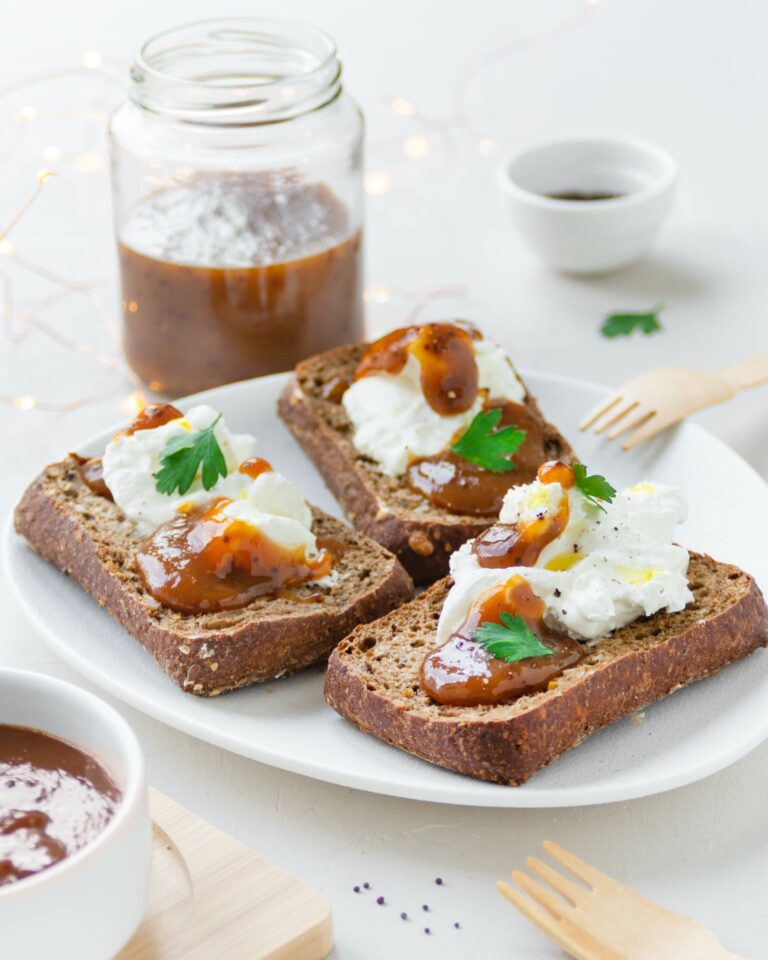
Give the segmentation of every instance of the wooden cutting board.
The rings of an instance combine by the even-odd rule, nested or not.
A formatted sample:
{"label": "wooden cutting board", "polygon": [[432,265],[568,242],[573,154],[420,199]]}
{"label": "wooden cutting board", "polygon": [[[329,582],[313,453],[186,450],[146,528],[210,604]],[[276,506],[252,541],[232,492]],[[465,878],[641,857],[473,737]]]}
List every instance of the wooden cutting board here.
{"label": "wooden cutting board", "polygon": [[119,955],[119,960],[210,960],[224,956],[229,960],[323,960],[333,946],[330,902],[310,887],[165,796],[150,789],[150,807],[153,824],[153,861],[151,899],[148,915],[136,934]]}

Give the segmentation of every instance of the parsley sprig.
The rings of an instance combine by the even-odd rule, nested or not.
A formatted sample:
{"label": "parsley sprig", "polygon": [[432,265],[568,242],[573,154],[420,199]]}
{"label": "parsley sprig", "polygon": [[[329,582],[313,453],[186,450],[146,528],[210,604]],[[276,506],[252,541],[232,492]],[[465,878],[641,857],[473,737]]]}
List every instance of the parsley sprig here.
{"label": "parsley sprig", "polygon": [[633,312],[618,312],[608,315],[603,322],[599,331],[607,338],[614,338],[620,336],[629,336],[636,330],[641,330],[643,334],[648,335],[663,329],[658,316],[662,309],[662,305],[658,305],[649,311]]}
{"label": "parsley sprig", "polygon": [[617,490],[601,475],[588,476],[586,467],[582,464],[576,463],[573,467],[576,488],[583,494],[586,499],[604,511],[601,501],[610,503],[614,500]]}
{"label": "parsley sprig", "polygon": [[507,612],[500,612],[501,624],[488,622],[482,624],[472,633],[472,638],[481,644],[492,656],[510,663],[535,656],[552,655],[553,651],[536,637],[519,614],[512,615]]}
{"label": "parsley sprig", "polygon": [[197,475],[198,470],[202,464],[202,482],[205,490],[210,490],[216,483],[219,476],[227,477],[227,468],[225,459],[215,435],[215,427],[221,418],[220,414],[206,429],[195,432],[170,438],[162,449],[160,456],[161,469],[155,474],[156,488],[160,493],[171,495],[176,489],[182,495],[189,490]]}
{"label": "parsley sprig", "polygon": [[515,465],[510,458],[518,449],[526,437],[526,431],[512,426],[506,426],[499,430],[495,430],[502,416],[502,409],[498,407],[479,412],[459,439],[451,446],[451,450],[463,459],[494,473],[502,473],[515,469]]}

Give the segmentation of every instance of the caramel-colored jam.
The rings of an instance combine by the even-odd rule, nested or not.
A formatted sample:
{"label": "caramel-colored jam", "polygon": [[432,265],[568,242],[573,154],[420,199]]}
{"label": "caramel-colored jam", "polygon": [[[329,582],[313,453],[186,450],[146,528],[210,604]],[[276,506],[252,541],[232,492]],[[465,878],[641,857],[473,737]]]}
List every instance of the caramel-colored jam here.
{"label": "caramel-colored jam", "polygon": [[[489,591],[471,609],[465,621],[446,643],[429,653],[423,661],[420,671],[420,684],[425,693],[439,704],[459,706],[470,706],[505,703],[524,695],[545,690],[551,681],[582,658],[582,649],[578,641],[551,632],[542,621],[546,606],[521,576],[513,576],[510,580]],[[552,653],[523,659],[510,663],[492,656],[472,635],[484,623],[502,623],[501,612],[520,615],[528,627]]]}
{"label": "caramel-colored jam", "polygon": [[514,469],[504,473],[495,473],[468,461],[449,450],[414,461],[409,467],[407,475],[408,485],[436,505],[455,514],[482,516],[496,516],[500,510],[504,496],[512,485],[529,483],[536,478],[538,468],[546,456],[545,443],[545,422],[539,414],[525,405],[503,400],[492,400],[486,408],[501,408],[502,414],[498,427],[512,426],[525,431],[525,438],[512,459]]}
{"label": "caramel-colored jam", "polygon": [[307,559],[303,547],[289,550],[271,540],[245,521],[228,518],[221,510],[230,501],[220,497],[207,508],[180,514],[161,526],[140,545],[136,558],[137,568],[148,591],[163,605],[181,613],[196,614],[244,607],[256,597],[274,593],[278,589],[318,579],[330,572],[333,562],[331,552],[322,552],[316,560]]}
{"label": "caramel-colored jam", "polygon": [[112,818],[120,798],[120,792],[102,766],[92,757],[65,741],[33,729],[0,724],[0,886],[15,883],[49,868],[88,844],[103,830]]}
{"label": "caramel-colored jam", "polygon": [[340,403],[350,384],[348,379],[341,377],[333,377],[328,382],[323,385],[320,394],[322,398],[333,403]]}
{"label": "caramel-colored jam", "polygon": [[278,171],[270,174],[236,173],[197,177],[191,184],[153,194],[131,215],[118,244],[122,282],[124,347],[128,361],[140,377],[154,389],[174,394],[188,393],[229,382],[291,369],[301,360],[338,345],[359,341],[363,335],[362,271],[362,233],[351,221],[345,205],[324,184],[304,182],[291,173]]}
{"label": "caramel-colored jam", "polygon": [[271,472],[273,468],[267,460],[259,457],[252,457],[242,462],[239,467],[239,472],[250,477],[250,478],[255,479],[264,473]]}
{"label": "caramel-colored jam", "polygon": [[401,372],[411,354],[419,361],[421,369],[421,387],[427,403],[439,414],[445,416],[463,413],[474,404],[478,391],[478,373],[472,341],[480,336],[471,328],[449,323],[431,323],[396,330],[368,346],[363,354],[356,370],[355,379],[382,373],[397,374]]}
{"label": "caramel-colored jam", "polygon": [[101,458],[84,458],[74,454],[78,461],[78,467],[82,479],[92,492],[111,501],[114,499],[104,479],[103,472],[103,463]]}
{"label": "caramel-colored jam", "polygon": [[[534,520],[523,526],[498,523],[492,526],[474,541],[472,548],[479,566],[487,568],[500,568],[516,566],[534,566],[543,550],[565,530],[568,523],[570,511],[568,496],[564,493],[555,513],[544,512]],[[538,479],[545,484],[559,482],[565,491],[573,485],[574,477],[572,469],[561,461],[550,461],[541,465],[538,471]]]}
{"label": "caramel-colored jam", "polygon": [[140,431],[156,428],[183,417],[183,413],[170,403],[147,404],[139,413],[130,425],[117,434],[115,438],[129,436]]}

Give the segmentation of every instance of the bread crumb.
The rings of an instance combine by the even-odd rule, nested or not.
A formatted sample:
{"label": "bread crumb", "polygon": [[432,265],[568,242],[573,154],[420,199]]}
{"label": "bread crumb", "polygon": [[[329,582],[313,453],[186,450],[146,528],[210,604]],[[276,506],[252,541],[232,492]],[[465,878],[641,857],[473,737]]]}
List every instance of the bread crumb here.
{"label": "bread crumb", "polygon": [[551,690],[556,689],[558,685],[556,681],[551,679],[548,683],[548,689]]}
{"label": "bread crumb", "polygon": [[434,551],[434,545],[428,536],[422,531],[416,531],[409,536],[408,541],[409,547],[416,553],[422,556],[430,556]]}
{"label": "bread crumb", "polygon": [[201,683],[198,683],[194,684],[193,689],[195,691],[200,691],[203,689],[203,685]]}
{"label": "bread crumb", "polygon": [[630,715],[630,721],[633,725],[637,726],[641,724],[645,717],[645,711],[636,711]]}

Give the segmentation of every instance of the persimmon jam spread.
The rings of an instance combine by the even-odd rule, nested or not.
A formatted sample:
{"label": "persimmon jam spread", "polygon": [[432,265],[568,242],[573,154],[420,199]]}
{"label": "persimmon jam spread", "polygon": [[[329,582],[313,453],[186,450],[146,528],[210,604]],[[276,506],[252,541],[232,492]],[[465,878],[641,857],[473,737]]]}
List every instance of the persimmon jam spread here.
{"label": "persimmon jam spread", "polygon": [[558,685],[561,673],[580,664],[584,641],[595,641],[632,621],[664,609],[671,613],[681,610],[693,599],[687,581],[688,551],[674,543],[674,527],[685,518],[685,503],[676,489],[645,481],[618,493],[600,474],[590,476],[586,467],[551,460],[540,465],[535,482],[508,489],[496,524],[451,556],[452,585],[444,601],[437,626],[436,644],[425,657],[420,670],[420,688],[437,703],[460,706],[499,704]]}
{"label": "persimmon jam spread", "polygon": [[[566,636],[558,636],[548,629],[543,622],[544,605],[521,575],[513,577],[487,593],[471,608],[465,621],[447,643],[429,653],[421,665],[420,684],[425,693],[438,703],[462,706],[505,703],[522,695],[546,689],[551,681],[582,658],[582,648],[579,642]],[[495,657],[473,638],[475,631],[484,623],[502,624],[501,612],[519,615],[526,626],[548,649],[548,653],[511,662]]]}
{"label": "persimmon jam spread", "polygon": [[[241,608],[264,594],[291,598],[291,588],[327,577],[344,549],[338,544],[318,540],[312,532],[313,513],[298,491],[264,459],[256,454],[254,437],[230,433],[217,411],[203,405],[191,409],[186,415],[168,403],[146,406],[131,425],[114,436],[100,459],[78,460],[82,480],[96,493],[111,498],[143,537],[135,556],[135,565],[146,590],[165,607],[189,615]],[[323,602],[321,593],[312,602]]]}
{"label": "persimmon jam spread", "polygon": [[[525,483],[535,478],[538,465],[546,459],[546,424],[535,406],[527,402],[526,392],[504,352],[469,324],[456,321],[414,325],[396,330],[366,347],[359,361],[352,384],[341,389],[337,383],[328,389],[326,398],[343,404],[354,427],[354,443],[359,452],[373,460],[385,474],[403,477],[405,483],[434,505],[458,515],[491,516],[498,514],[505,491],[514,483]],[[495,457],[484,456],[484,448],[495,448],[508,435],[515,436],[512,445]],[[479,415],[493,410],[491,421],[486,426],[476,422]],[[473,429],[472,445],[461,439]]]}
{"label": "persimmon jam spread", "polygon": [[137,568],[148,591],[165,606],[182,613],[197,614],[244,607],[254,599],[286,587],[319,579],[331,572],[332,555],[324,550],[314,559],[308,559],[304,545],[290,549],[271,540],[249,523],[228,517],[224,509],[234,501],[220,497],[209,507],[180,514],[163,525],[142,543],[136,555]]}

